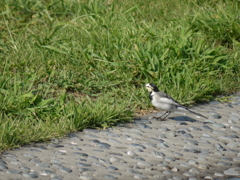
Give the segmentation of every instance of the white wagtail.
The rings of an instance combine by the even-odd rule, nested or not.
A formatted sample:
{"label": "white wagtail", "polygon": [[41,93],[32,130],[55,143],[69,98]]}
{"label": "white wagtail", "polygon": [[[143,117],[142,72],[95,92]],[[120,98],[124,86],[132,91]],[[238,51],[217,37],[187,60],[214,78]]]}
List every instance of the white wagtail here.
{"label": "white wagtail", "polygon": [[150,92],[149,97],[153,105],[157,108],[161,110],[165,110],[166,112],[160,118],[161,120],[165,120],[168,115],[173,111],[179,110],[182,111],[187,111],[192,113],[198,116],[199,116],[203,117],[207,119],[208,118],[198,113],[194,112],[190,110],[186,107],[182,105],[167,94],[163,92],[159,91],[159,90],[155,84],[149,83],[145,85],[146,89]]}

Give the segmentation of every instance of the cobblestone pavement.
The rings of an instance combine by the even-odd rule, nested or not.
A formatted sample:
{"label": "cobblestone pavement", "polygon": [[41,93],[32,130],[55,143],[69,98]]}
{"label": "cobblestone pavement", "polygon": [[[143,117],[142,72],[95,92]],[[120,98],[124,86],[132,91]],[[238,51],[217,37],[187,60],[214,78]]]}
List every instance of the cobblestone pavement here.
{"label": "cobblestone pavement", "polygon": [[0,157],[0,180],[7,180],[35,179],[68,180],[120,179],[124,180],[133,179],[188,180],[205,179],[240,180],[240,102],[240,93],[238,93],[227,103],[223,103],[216,101],[194,107],[195,110],[208,117],[208,119],[197,118],[194,114],[183,114],[179,112],[172,113],[166,121],[157,121],[152,114],[138,118],[133,123],[123,124],[117,126],[106,130],[101,130],[87,129],[82,132],[71,133],[68,137],[61,139],[54,139],[48,143],[37,143],[32,146],[27,146],[3,153]]}

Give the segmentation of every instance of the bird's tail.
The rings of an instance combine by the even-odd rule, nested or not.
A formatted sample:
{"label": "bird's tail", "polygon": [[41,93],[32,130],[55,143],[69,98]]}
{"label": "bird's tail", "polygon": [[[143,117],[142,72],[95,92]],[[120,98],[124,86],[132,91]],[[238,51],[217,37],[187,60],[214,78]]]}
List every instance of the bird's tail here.
{"label": "bird's tail", "polygon": [[187,108],[188,111],[198,116],[208,119],[206,116],[200,114],[195,112],[188,109]]}

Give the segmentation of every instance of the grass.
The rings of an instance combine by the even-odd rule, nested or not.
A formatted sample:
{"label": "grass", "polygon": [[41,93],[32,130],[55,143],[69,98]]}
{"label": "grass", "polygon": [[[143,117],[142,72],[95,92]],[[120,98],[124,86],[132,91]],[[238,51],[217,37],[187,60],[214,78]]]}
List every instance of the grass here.
{"label": "grass", "polygon": [[42,0],[5,0],[0,2],[0,129],[0,149],[5,150],[38,141],[45,141],[54,137],[58,137],[70,132],[82,130],[86,128],[106,128],[116,124],[130,121],[137,111],[148,109],[152,106],[148,103],[147,93],[141,85],[149,82],[156,83],[163,90],[184,104],[190,104],[201,101],[207,101],[220,94],[228,94],[239,89],[240,62],[239,58],[240,40],[240,26],[239,1],[235,0],[208,1],[200,0],[165,0],[161,1],[147,0],[132,1],[126,0],[107,0],[103,1],[95,0],[82,1],[70,0]]}

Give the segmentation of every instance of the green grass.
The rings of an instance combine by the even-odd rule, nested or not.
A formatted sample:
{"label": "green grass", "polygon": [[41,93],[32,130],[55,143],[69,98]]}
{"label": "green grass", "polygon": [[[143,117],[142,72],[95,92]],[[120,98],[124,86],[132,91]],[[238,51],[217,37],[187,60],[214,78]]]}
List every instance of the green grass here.
{"label": "green grass", "polygon": [[69,0],[42,0],[2,0],[0,4],[0,131],[0,149],[4,150],[16,147],[36,141],[45,141],[54,137],[58,137],[70,132],[81,130],[85,128],[106,128],[115,124],[130,121],[137,110],[148,110],[151,106],[148,100],[147,93],[142,85],[149,82],[156,83],[160,88],[184,104],[191,104],[196,102],[209,100],[220,94],[227,94],[239,89],[240,62],[239,58],[240,48],[240,2],[236,0],[208,1],[200,0],[164,0],[160,1],[150,0],[140,0],[136,1],[126,0],[110,0],[106,1],[94,0],[83,1]]}

